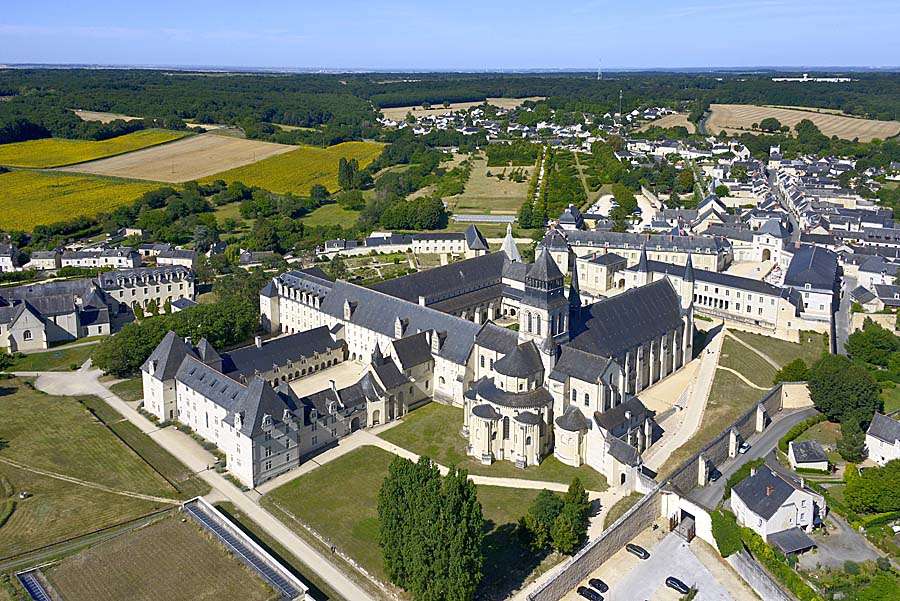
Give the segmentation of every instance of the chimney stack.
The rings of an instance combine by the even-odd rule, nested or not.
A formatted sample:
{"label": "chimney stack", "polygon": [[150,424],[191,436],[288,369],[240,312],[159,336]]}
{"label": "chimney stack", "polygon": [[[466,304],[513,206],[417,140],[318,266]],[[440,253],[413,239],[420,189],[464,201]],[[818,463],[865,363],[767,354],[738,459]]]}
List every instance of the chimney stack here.
{"label": "chimney stack", "polygon": [[771,486],[767,486],[766,489],[766,495],[767,497],[771,495],[774,490],[775,489]]}
{"label": "chimney stack", "polygon": [[333,379],[329,379],[329,384],[330,388],[333,392],[337,393],[336,385],[336,381]]}
{"label": "chimney stack", "polygon": [[254,338],[256,348],[262,348],[262,337],[260,336],[255,336],[255,340]]}

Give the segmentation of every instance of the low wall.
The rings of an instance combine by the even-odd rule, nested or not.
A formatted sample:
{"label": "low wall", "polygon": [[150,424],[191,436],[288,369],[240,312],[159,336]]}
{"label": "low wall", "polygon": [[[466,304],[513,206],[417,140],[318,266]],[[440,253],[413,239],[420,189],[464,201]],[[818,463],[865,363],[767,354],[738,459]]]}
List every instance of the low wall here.
{"label": "low wall", "polygon": [[777,583],[770,576],[748,552],[743,549],[725,559],[728,563],[751,587],[761,598],[767,601],[793,601],[781,589]]}
{"label": "low wall", "polygon": [[654,488],[597,538],[591,541],[575,555],[564,563],[557,575],[547,581],[527,596],[530,601],[557,601],[574,588],[598,567],[645,529],[652,522],[661,515],[660,489],[662,485],[658,484]]}
{"label": "low wall", "polygon": [[892,333],[900,334],[900,330],[897,329],[897,315],[893,313],[889,314],[871,313],[852,313],[850,320],[850,332],[861,330],[865,319],[869,318],[876,323]]}

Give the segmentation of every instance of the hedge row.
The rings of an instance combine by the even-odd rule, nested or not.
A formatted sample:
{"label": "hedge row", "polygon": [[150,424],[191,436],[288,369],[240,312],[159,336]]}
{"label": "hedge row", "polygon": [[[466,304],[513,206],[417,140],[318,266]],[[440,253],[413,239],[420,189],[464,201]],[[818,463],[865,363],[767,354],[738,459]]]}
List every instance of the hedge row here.
{"label": "hedge row", "polygon": [[722,557],[727,557],[741,550],[743,547],[740,530],[736,522],[735,516],[732,512],[725,510],[718,510],[710,513],[711,521],[712,533],[719,551]]}
{"label": "hedge row", "polygon": [[822,597],[788,564],[785,556],[771,547],[757,534],[749,528],[740,527],[741,538],[754,557],[784,586],[800,601],[823,601]]}
{"label": "hedge row", "polygon": [[796,439],[808,429],[813,426],[826,420],[825,414],[818,414],[818,415],[796,425],[788,431],[786,435],[778,441],[778,449],[787,454],[789,443]]}

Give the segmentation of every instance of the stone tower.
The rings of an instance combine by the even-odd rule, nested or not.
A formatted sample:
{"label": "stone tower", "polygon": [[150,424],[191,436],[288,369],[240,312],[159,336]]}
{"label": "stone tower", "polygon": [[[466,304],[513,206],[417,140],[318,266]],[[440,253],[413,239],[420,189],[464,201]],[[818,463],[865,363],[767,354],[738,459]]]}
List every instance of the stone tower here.
{"label": "stone tower", "polygon": [[[519,319],[519,341],[533,340],[541,349],[566,343],[569,338],[569,302],[565,295],[564,284],[564,276],[545,247],[541,246],[537,258],[526,274],[524,295],[521,304]],[[548,344],[548,338],[553,344]]]}

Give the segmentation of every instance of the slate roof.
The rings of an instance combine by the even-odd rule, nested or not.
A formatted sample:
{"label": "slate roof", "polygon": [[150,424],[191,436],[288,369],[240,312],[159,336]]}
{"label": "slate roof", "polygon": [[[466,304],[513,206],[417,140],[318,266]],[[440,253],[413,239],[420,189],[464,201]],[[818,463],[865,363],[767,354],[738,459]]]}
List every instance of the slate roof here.
{"label": "slate roof", "polygon": [[422,332],[417,334],[396,340],[392,342],[394,353],[404,371],[418,365],[428,362],[432,360],[431,347],[428,341],[426,332]]}
{"label": "slate roof", "polygon": [[378,291],[338,280],[322,302],[320,311],[339,320],[344,320],[344,307],[345,301],[357,302],[356,307],[348,322],[394,338],[394,322],[397,317],[408,319],[408,332],[434,330],[444,333],[446,337],[441,348],[437,354],[457,364],[464,364],[469,356],[477,334],[481,326],[430,308],[396,298]]}
{"label": "slate roof", "polygon": [[541,421],[541,417],[537,414],[529,411],[525,411],[515,415],[514,420],[521,423],[531,425],[538,425]]}
{"label": "slate roof", "polygon": [[[163,381],[170,380],[175,377],[186,357],[190,356],[196,358],[196,354],[189,344],[174,332],[170,330],[141,367],[142,371],[149,373],[155,378]],[[153,361],[157,362],[155,371],[149,372]]]}
{"label": "slate roof", "polygon": [[379,364],[372,364],[371,368],[377,376],[379,381],[383,384],[385,388],[390,389],[396,388],[407,384],[411,381],[401,372],[393,361],[389,359]]}
{"label": "slate roof", "polygon": [[503,240],[500,251],[505,254],[510,261],[517,262],[521,262],[522,259],[517,247],[511,231],[511,224],[508,224],[507,229],[507,233]]}
{"label": "slate roof", "polygon": [[562,415],[555,420],[556,425],[564,430],[575,432],[576,431],[583,431],[587,430],[590,424],[581,411],[576,405],[571,404]]}
{"label": "slate roof", "polygon": [[877,284],[874,285],[875,291],[880,301],[884,303],[887,306],[900,306],[900,286],[894,285],[885,285]]}
{"label": "slate roof", "polygon": [[[703,254],[716,254],[726,251],[731,245],[727,239],[721,237],[705,236],[676,236],[613,232],[600,230],[587,231],[576,230],[567,232],[565,236],[561,233],[546,236],[544,240],[550,248],[560,248],[567,240],[569,245],[583,247],[640,249],[645,243],[648,250],[663,251],[693,252]],[[559,238],[564,238],[560,243]]]}
{"label": "slate roof", "polygon": [[882,256],[871,256],[858,267],[860,272],[874,273],[878,274],[883,273],[892,275],[896,275],[900,269],[900,264],[893,263],[886,261]]}
{"label": "slate roof", "polygon": [[163,251],[158,254],[157,259],[189,259],[193,261],[197,260],[197,254],[195,250],[177,249]]}
{"label": "slate roof", "polygon": [[867,431],[867,434],[887,443],[893,444],[900,439],[900,422],[887,417],[879,413],[875,413]]}
{"label": "slate roof", "polygon": [[493,284],[500,284],[503,273],[504,264],[507,260],[505,253],[489,253],[484,255],[373,284],[371,289],[411,302],[418,303],[421,295],[429,302],[444,300]]}
{"label": "slate roof", "polygon": [[594,418],[598,425],[611,432],[619,430],[623,425],[627,425],[625,415],[629,411],[634,419],[642,423],[647,416],[647,409],[637,396],[629,396],[625,401],[614,406],[606,411],[594,413]]}
{"label": "slate roof", "polygon": [[807,283],[813,288],[825,290],[832,290],[837,277],[837,255],[832,251],[820,247],[803,246],[794,250],[794,254],[784,278],[784,285],[804,288]]}
{"label": "slate roof", "polygon": [[[781,288],[763,281],[720,272],[715,272],[691,267],[694,281],[735,288],[766,295],[781,296]],[[648,262],[649,270],[654,273],[670,274],[675,277],[684,277],[687,271],[687,266],[650,260]],[[626,269],[630,271],[638,271],[635,265]]]}
{"label": "slate roof", "polygon": [[623,263],[627,263],[627,259],[613,252],[609,252],[604,254],[600,254],[588,260],[591,263],[599,265],[606,265],[606,266],[619,264]]}
{"label": "slate roof", "polygon": [[489,250],[489,246],[486,240],[478,228],[473,224],[467,228],[465,234],[467,247],[471,250],[482,250],[487,251]]}
{"label": "slate roof", "polygon": [[611,358],[592,354],[563,344],[560,356],[549,378],[556,381],[565,382],[568,377],[573,377],[586,382],[597,382],[612,362]]}
{"label": "slate roof", "polygon": [[499,420],[502,416],[489,404],[486,403],[474,406],[472,412],[475,416],[484,419],[495,420]]}
{"label": "slate roof", "polygon": [[492,322],[486,322],[476,336],[475,341],[477,345],[500,353],[507,354],[517,347],[518,343],[518,332],[497,325]]}
{"label": "slate roof", "polygon": [[783,226],[780,220],[774,219],[770,219],[763,224],[757,231],[758,234],[766,234],[771,235],[783,240],[789,237],[789,234]]}
{"label": "slate roof", "polygon": [[[247,387],[200,361],[193,352],[180,362],[174,374],[176,381],[201,394],[210,399],[230,413],[242,410],[241,402]],[[267,387],[271,388],[268,384],[264,382]]]}
{"label": "slate roof", "polygon": [[732,494],[737,495],[752,512],[764,519],[770,519],[788,498],[792,495],[796,488],[786,480],[775,473],[767,465],[762,465],[757,470],[755,474],[748,477],[733,487]]}
{"label": "slate roof", "polygon": [[682,317],[680,299],[668,279],[664,278],[644,286],[632,289],[608,299],[583,307],[579,318],[572,320],[569,346],[596,355],[615,356],[648,340],[680,326]]}
{"label": "slate roof", "polygon": [[861,304],[865,304],[871,301],[878,297],[874,293],[862,286],[857,286],[850,294],[852,299],[861,303]]}
{"label": "slate roof", "polygon": [[[182,265],[169,265],[171,266],[147,267],[135,268],[101,273],[99,279],[101,287],[105,290],[112,290],[131,285],[130,279],[137,279],[136,286],[142,286],[151,284],[156,285],[167,283],[166,277],[173,277],[172,282],[191,280],[195,279],[190,268]],[[143,282],[146,277],[147,283]]]}
{"label": "slate roof", "polygon": [[638,450],[621,439],[614,437],[609,437],[607,441],[609,453],[617,460],[624,465],[635,466],[641,464],[641,458]]}
{"label": "slate roof", "polygon": [[182,310],[193,307],[198,305],[199,303],[187,298],[180,298],[170,302],[171,306],[177,309]]}
{"label": "slate roof", "polygon": [[528,391],[518,392],[505,391],[498,388],[492,379],[484,377],[477,381],[471,390],[465,393],[468,398],[475,399],[480,398],[492,403],[506,407],[515,408],[536,408],[546,406],[553,402],[553,397],[547,389],[541,386]]}
{"label": "slate roof", "polygon": [[793,451],[794,458],[797,463],[812,463],[827,462],[828,458],[824,450],[819,442],[814,440],[806,440],[802,441],[792,441],[788,444]]}
{"label": "slate roof", "polygon": [[534,262],[527,272],[527,278],[543,282],[551,282],[564,279],[564,276],[546,248],[542,247]]}
{"label": "slate roof", "polygon": [[308,408],[313,408],[320,416],[329,414],[329,404],[336,403],[346,411],[358,409],[365,406],[367,400],[378,400],[385,391],[370,374],[366,373],[357,383],[336,391],[330,388],[322,390],[301,398],[300,402]]}
{"label": "slate roof", "polygon": [[767,543],[777,546],[784,554],[798,553],[816,547],[816,543],[800,528],[796,527],[767,535]]}
{"label": "slate roof", "polygon": [[243,377],[249,378],[258,372],[272,371],[273,365],[285,365],[288,361],[314,356],[316,352],[322,353],[342,347],[344,342],[333,340],[327,326],[321,326],[313,329],[269,340],[263,343],[261,348],[252,345],[226,353],[223,357],[223,373],[239,381]]}
{"label": "slate roof", "polygon": [[512,377],[523,378],[542,371],[544,367],[539,353],[533,341],[528,341],[517,346],[510,352],[495,362],[494,367],[495,371],[500,374]]}

